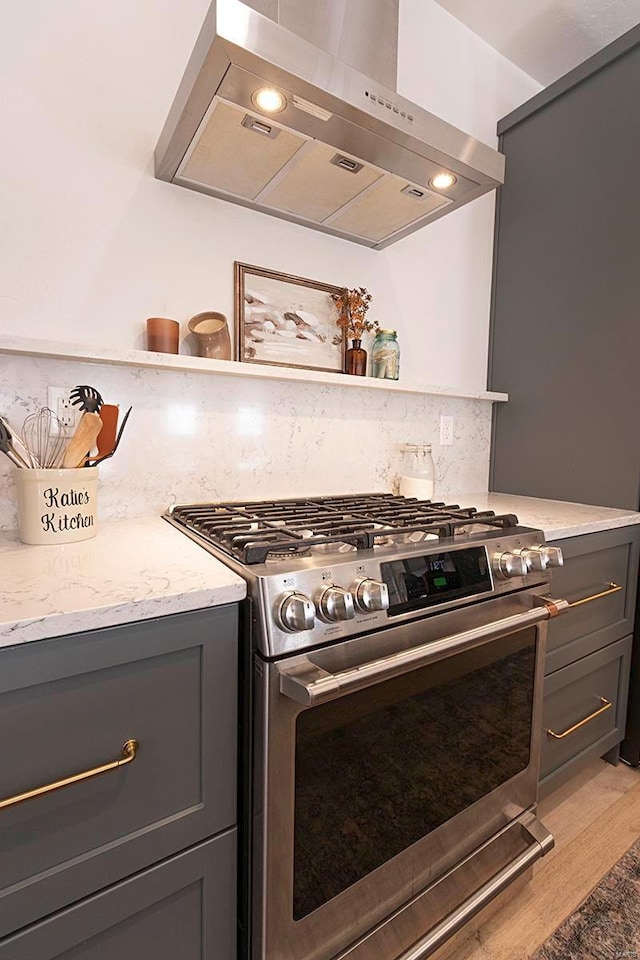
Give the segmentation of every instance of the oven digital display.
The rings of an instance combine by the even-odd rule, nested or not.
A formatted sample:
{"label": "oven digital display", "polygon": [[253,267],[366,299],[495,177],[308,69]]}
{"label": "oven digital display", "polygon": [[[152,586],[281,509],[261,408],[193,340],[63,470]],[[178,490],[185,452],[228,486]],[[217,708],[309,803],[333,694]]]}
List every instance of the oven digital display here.
{"label": "oven digital display", "polygon": [[468,597],[491,590],[491,579],[485,547],[469,547],[464,549],[428,554],[421,556],[381,563],[381,575],[388,588],[390,603],[388,611],[389,616],[420,609],[457,599]]}

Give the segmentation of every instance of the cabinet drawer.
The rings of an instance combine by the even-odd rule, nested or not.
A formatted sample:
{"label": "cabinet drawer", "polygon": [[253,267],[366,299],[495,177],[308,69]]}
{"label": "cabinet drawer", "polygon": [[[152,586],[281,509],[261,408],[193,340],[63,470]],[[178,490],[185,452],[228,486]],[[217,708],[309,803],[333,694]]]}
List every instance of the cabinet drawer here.
{"label": "cabinet drawer", "polygon": [[142,960],[235,960],[235,829],[176,856],[0,941],[0,960]]}
{"label": "cabinet drawer", "polygon": [[[543,784],[553,775],[588,755],[601,755],[622,740],[624,733],[631,644],[632,638],[628,637],[546,677],[544,691],[541,776]],[[554,738],[548,731],[562,734],[571,729],[575,729],[560,739]],[[602,698],[613,705],[593,716],[603,706]]]}
{"label": "cabinet drawer", "polygon": [[565,615],[549,622],[546,672],[550,673],[630,634],[633,628],[638,562],[638,527],[629,527],[557,541],[565,560],[563,567],[553,569],[551,588],[552,595],[573,601],[605,591],[611,582],[622,586],[621,590],[574,608]]}
{"label": "cabinet drawer", "polygon": [[132,737],[140,743],[136,759],[123,766],[0,809],[0,937],[234,824],[235,810],[237,609],[233,606],[163,618],[10,648],[0,651],[0,801],[120,758],[122,744]]}

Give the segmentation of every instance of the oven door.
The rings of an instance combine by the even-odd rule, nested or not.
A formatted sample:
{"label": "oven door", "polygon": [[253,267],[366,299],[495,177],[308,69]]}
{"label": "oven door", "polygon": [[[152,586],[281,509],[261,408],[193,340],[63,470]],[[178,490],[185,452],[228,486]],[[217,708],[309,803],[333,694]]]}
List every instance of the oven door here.
{"label": "oven door", "polygon": [[[345,950],[535,806],[539,766],[543,661],[549,609],[528,591],[383,630],[316,651],[275,662],[256,661],[256,697],[253,829],[253,955],[267,960],[324,960]],[[491,878],[504,864],[488,865],[486,876]]]}

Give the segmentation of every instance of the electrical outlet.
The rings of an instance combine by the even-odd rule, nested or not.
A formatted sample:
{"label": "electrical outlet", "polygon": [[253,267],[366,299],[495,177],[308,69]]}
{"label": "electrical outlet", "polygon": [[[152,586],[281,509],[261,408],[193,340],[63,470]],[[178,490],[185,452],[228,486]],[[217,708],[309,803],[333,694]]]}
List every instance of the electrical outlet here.
{"label": "electrical outlet", "polygon": [[81,412],[78,407],[73,405],[70,396],[71,388],[65,388],[49,386],[47,390],[47,404],[51,410],[55,413],[65,428],[65,435],[71,435],[75,427],[81,416]]}
{"label": "electrical outlet", "polygon": [[453,445],[454,433],[454,420],[453,416],[446,416],[442,415],[440,418],[440,444],[443,446]]}

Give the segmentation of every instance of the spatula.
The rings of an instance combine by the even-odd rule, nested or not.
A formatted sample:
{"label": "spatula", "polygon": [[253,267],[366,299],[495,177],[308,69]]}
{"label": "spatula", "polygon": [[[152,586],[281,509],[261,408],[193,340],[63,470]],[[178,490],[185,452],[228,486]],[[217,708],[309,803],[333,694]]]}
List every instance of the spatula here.
{"label": "spatula", "polygon": [[84,466],[88,466],[90,461],[96,463],[108,457],[114,452],[116,445],[117,426],[119,415],[119,405],[103,404],[99,411],[99,415],[103,423],[103,427],[98,436],[97,441],[97,453],[93,456],[87,455],[85,459]]}
{"label": "spatula", "polygon": [[97,441],[97,454],[94,459],[105,457],[113,451],[116,441],[117,429],[119,414],[119,405],[103,404],[99,411],[99,415],[103,423],[103,427],[98,436]]}
{"label": "spatula", "polygon": [[98,413],[85,412],[80,420],[66,450],[63,460],[63,468],[75,468],[81,465],[85,459],[88,452],[92,449],[103,426],[103,422]]}
{"label": "spatula", "polygon": [[94,466],[106,459],[110,458],[116,451],[120,442],[121,437],[130,414],[133,407],[129,407],[123,419],[114,444],[110,452],[99,457],[95,458],[87,458],[85,465],[88,466]]}

